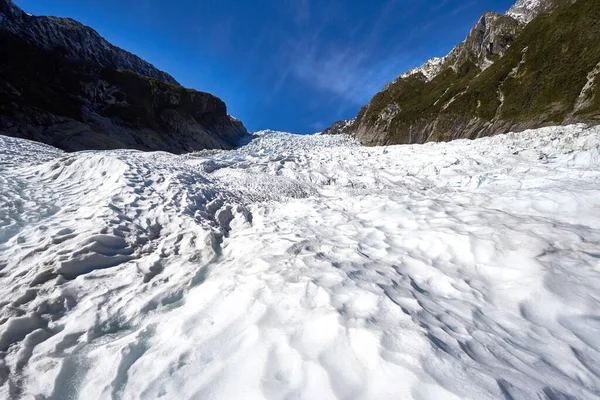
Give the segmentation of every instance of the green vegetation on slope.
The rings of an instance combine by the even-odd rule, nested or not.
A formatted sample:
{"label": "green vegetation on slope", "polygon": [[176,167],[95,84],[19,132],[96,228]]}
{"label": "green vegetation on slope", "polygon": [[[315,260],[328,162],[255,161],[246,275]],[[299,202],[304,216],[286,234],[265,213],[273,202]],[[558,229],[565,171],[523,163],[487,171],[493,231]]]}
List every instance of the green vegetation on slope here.
{"label": "green vegetation on slope", "polygon": [[[600,2],[592,1],[579,1],[571,6],[561,6],[553,12],[542,14],[531,22],[516,40],[505,56],[475,79],[470,87],[468,92],[449,107],[449,112],[473,110],[476,101],[480,101],[486,112],[478,115],[488,119],[493,118],[499,102],[497,94],[499,89],[505,97],[500,114],[501,119],[522,122],[541,119],[552,122],[560,123],[573,109],[575,102],[587,80],[587,75],[600,61]],[[599,113],[600,109],[586,111]]]}
{"label": "green vegetation on slope", "polygon": [[[388,123],[385,143],[406,143],[414,139],[406,133],[415,130],[427,131],[417,137],[417,141],[430,140],[447,140],[460,136],[465,124],[491,130],[498,126],[503,128],[575,121],[592,121],[600,115],[600,96],[596,96],[598,84],[591,88],[592,99],[585,108],[574,114],[574,107],[590,72],[600,63],[600,1],[580,0],[572,4],[566,0],[558,0],[561,4],[552,11],[540,15],[515,36],[501,39],[512,43],[504,55],[483,71],[477,65],[478,60],[474,54],[466,51],[463,43],[453,69],[449,65],[428,83],[421,74],[399,80],[373,98],[369,106],[361,110],[354,128],[361,125],[375,127],[381,113],[390,104],[396,104],[401,111]],[[503,16],[495,22],[509,26],[503,31],[510,32],[515,21]]]}

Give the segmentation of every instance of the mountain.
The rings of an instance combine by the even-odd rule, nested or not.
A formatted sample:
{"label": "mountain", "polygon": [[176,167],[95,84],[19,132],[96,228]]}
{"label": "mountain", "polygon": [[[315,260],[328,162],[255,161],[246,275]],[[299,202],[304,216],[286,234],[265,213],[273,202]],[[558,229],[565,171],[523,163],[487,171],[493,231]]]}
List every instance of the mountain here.
{"label": "mountain", "polygon": [[171,76],[138,57],[109,43],[91,28],[71,19],[65,18],[32,16],[22,11],[10,0],[0,0],[0,44],[4,54],[0,62],[0,134],[34,140],[55,146],[68,151],[125,148],[144,150],[161,150],[178,153],[210,148],[233,148],[239,140],[248,134],[242,123],[228,115],[225,103],[213,95],[184,88]]}
{"label": "mountain", "polygon": [[427,80],[430,80],[438,74],[443,65],[445,61],[445,57],[443,58],[433,58],[429,60],[424,64],[420,67],[412,69],[405,73],[400,75],[399,79],[405,79],[415,74],[420,73],[424,75]]}
{"label": "mountain", "polygon": [[335,123],[324,131],[323,130],[322,134],[342,134],[347,133],[350,128],[351,128],[355,121],[355,119],[350,119],[352,120],[345,120],[339,121]]}
{"label": "mountain", "polygon": [[554,5],[552,1],[538,0],[518,0],[510,9],[507,13],[507,15],[518,20],[518,21],[526,23],[530,22],[533,19],[540,13],[544,11],[550,10]]}
{"label": "mountain", "polygon": [[596,77],[600,70],[600,2],[581,0],[519,0],[505,15],[487,11],[480,19],[464,41],[457,46],[444,58],[430,60],[423,66],[401,75],[373,97],[370,103],[361,109],[355,120],[342,129],[343,123],[337,123],[325,133],[348,133],[367,145],[414,143],[478,137],[545,126],[581,122],[595,124],[600,123],[600,97],[596,96],[597,88]]}
{"label": "mountain", "polygon": [[111,44],[103,38],[93,29],[69,18],[45,17],[31,16],[21,10],[9,0],[0,0],[0,10],[6,10],[5,14],[9,16],[8,20],[3,24],[2,29],[13,33],[49,51],[59,48],[65,49],[64,55],[68,60],[88,62],[101,66],[116,69],[133,71],[141,75],[158,79],[164,82],[177,85],[178,83],[173,77],[166,73],[157,69],[149,63],[130,53]]}

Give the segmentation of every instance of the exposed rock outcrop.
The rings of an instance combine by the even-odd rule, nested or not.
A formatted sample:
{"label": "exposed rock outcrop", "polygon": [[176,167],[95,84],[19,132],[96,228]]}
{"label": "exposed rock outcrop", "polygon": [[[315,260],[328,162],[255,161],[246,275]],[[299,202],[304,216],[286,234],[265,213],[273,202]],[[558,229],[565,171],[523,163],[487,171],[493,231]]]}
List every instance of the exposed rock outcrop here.
{"label": "exposed rock outcrop", "polygon": [[528,23],[541,13],[550,9],[554,6],[553,1],[543,0],[518,0],[510,9],[507,13],[507,15],[520,21],[524,23]]}
{"label": "exposed rock outcrop", "polygon": [[354,119],[350,120],[342,120],[335,123],[330,127],[321,133],[324,134],[330,134],[335,135],[344,134],[348,134],[350,129],[354,122]]}
{"label": "exposed rock outcrop", "polygon": [[172,77],[134,55],[112,45],[90,28],[70,19],[50,17],[35,17],[25,14],[9,0],[0,0],[0,46],[3,50],[3,56],[0,60],[0,134],[25,138],[42,142],[70,151],[93,149],[129,148],[143,150],[161,150],[180,153],[209,148],[233,148],[239,140],[248,134],[242,123],[228,115],[225,103],[213,95],[181,87]]}
{"label": "exposed rock outcrop", "polygon": [[525,26],[509,16],[503,15],[493,12],[486,12],[479,20],[475,26],[470,32],[465,41],[461,43],[453,49],[445,59],[445,63],[439,67],[440,72],[445,67],[450,66],[456,70],[467,61],[471,61],[481,69],[485,69],[491,65],[505,54],[510,45],[520,33]]}
{"label": "exposed rock outcrop", "polygon": [[61,49],[65,57],[72,61],[79,61],[92,63],[96,65],[119,70],[129,70],[144,76],[155,78],[171,84],[179,84],[174,78],[165,72],[159,70],[139,57],[113,45],[104,39],[93,29],[69,18],[64,18],[28,15],[17,7],[11,0],[0,0],[0,11],[7,16],[0,24],[0,29],[11,32],[43,49],[50,51]]}

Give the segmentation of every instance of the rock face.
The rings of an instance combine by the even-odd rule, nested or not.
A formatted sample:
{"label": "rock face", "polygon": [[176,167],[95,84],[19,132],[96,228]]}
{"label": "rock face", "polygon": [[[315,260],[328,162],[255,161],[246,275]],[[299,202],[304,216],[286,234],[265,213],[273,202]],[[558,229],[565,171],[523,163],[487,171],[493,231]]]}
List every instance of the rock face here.
{"label": "rock face", "polygon": [[335,123],[330,127],[321,133],[324,134],[338,135],[341,134],[347,134],[349,133],[349,129],[351,128],[355,121],[354,119],[350,120],[345,120],[339,121]]}
{"label": "rock face", "polygon": [[518,20],[519,22],[527,23],[534,19],[541,12],[549,10],[553,5],[553,3],[549,1],[539,0],[518,0],[510,9],[507,13],[507,15]]}
{"label": "rock face", "polygon": [[99,66],[121,70],[129,70],[144,76],[155,78],[165,82],[177,85],[178,83],[173,77],[166,73],[157,69],[149,63],[130,53],[111,44],[103,38],[93,29],[69,18],[31,16],[22,11],[9,0],[0,0],[0,12],[4,12],[7,17],[2,24],[1,29],[11,32],[33,43],[46,50],[51,51],[63,48],[65,57],[72,61],[80,61],[92,63]]}
{"label": "rock face", "polygon": [[39,141],[70,151],[97,149],[129,148],[143,150],[161,150],[180,153],[209,148],[233,148],[241,138],[248,134],[242,123],[228,115],[226,105],[218,98],[210,94],[183,88],[169,75],[136,56],[110,44],[92,29],[70,19],[51,17],[36,17],[27,15],[9,0],[0,0],[0,46],[3,50],[3,56],[0,60],[0,134]]}
{"label": "rock face", "polygon": [[489,12],[483,15],[464,41],[457,46],[444,58],[430,60],[423,66],[401,75],[376,95],[367,106],[363,107],[354,121],[348,124],[344,131],[367,145],[378,145],[449,140],[459,138],[470,138],[549,125],[579,122],[600,123],[600,96],[596,95],[598,86],[596,77],[600,68],[600,26],[596,22],[600,17],[600,2],[559,0],[521,0],[505,15]]}
{"label": "rock face", "polygon": [[456,70],[467,61],[473,62],[479,69],[485,69],[491,65],[505,54],[510,45],[523,29],[523,25],[511,17],[493,12],[486,12],[479,20],[475,26],[470,32],[465,41],[456,46],[445,59],[444,64],[440,66],[439,71],[446,67],[450,66]]}

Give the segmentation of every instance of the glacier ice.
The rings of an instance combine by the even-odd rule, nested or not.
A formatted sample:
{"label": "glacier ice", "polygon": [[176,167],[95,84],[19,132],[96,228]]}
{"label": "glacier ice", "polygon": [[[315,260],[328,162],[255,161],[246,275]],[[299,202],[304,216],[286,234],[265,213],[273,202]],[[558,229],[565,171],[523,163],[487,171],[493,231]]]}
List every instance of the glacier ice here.
{"label": "glacier ice", "polygon": [[600,390],[600,128],[573,125],[452,143],[364,148],[346,136],[300,136],[268,131],[236,151],[206,151],[182,156],[124,150],[118,151],[69,153],[24,140],[0,136],[0,397],[74,399],[134,398],[359,399],[402,398],[429,399],[566,398],[597,399]]}

